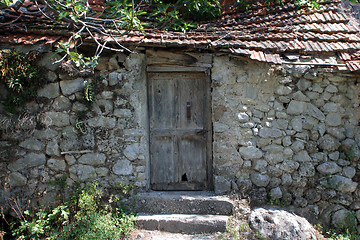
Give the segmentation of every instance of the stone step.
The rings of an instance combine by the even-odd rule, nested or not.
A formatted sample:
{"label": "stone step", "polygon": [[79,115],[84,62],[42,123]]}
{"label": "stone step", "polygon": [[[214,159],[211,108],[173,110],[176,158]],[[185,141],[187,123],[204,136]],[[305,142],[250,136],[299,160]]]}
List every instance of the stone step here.
{"label": "stone step", "polygon": [[186,233],[191,234],[200,233],[204,233],[225,232],[229,216],[219,215],[206,215],[184,214],[156,214],[138,213],[137,215],[136,226],[142,229],[149,230],[154,230],[170,232],[175,233]]}
{"label": "stone step", "polygon": [[137,204],[137,212],[160,214],[194,214],[217,215],[231,215],[233,212],[234,206],[232,201],[228,197],[222,196],[217,196],[212,193],[203,191],[155,191],[151,192],[139,193],[137,196],[138,199]]}

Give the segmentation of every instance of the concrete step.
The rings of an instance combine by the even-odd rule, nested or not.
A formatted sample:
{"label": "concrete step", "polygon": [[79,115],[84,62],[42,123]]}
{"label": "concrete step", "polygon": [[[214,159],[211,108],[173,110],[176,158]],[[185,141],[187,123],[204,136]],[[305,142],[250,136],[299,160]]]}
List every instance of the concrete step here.
{"label": "concrete step", "polygon": [[142,229],[163,231],[175,233],[204,233],[225,232],[229,216],[219,215],[206,215],[184,214],[156,214],[138,213],[137,216],[136,226]]}
{"label": "concrete step", "polygon": [[140,193],[137,196],[137,212],[160,214],[194,214],[217,215],[231,215],[233,212],[234,206],[232,201],[228,197],[222,196],[217,196],[210,192],[200,191],[154,191],[150,192]]}

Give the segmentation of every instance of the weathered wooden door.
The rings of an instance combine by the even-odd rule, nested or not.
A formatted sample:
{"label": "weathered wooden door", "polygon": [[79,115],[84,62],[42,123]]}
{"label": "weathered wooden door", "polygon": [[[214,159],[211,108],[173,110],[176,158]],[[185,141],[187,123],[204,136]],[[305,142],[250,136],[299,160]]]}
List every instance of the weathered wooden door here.
{"label": "weathered wooden door", "polygon": [[149,83],[149,104],[150,126],[151,188],[154,190],[201,190],[208,189],[209,185],[210,163],[210,153],[211,142],[209,142],[211,135],[210,120],[209,81],[207,75],[203,72],[152,72],[148,73]]}

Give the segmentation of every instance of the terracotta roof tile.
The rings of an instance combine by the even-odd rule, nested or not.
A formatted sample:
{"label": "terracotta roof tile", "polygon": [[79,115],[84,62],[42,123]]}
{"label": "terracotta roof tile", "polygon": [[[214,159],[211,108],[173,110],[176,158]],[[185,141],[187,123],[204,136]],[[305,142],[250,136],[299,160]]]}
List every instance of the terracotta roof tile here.
{"label": "terracotta roof tile", "polygon": [[[281,6],[272,7],[266,9],[259,7],[247,12],[238,12],[238,8],[230,7],[224,8],[222,17],[216,20],[202,23],[196,28],[185,33],[179,32],[152,30],[145,30],[145,35],[138,31],[117,39],[125,44],[155,46],[162,45],[175,47],[179,46],[198,47],[206,49],[213,48],[220,48],[227,49],[234,54],[247,56],[254,60],[275,63],[283,62],[280,56],[286,53],[308,54],[339,53],[339,59],[352,62],[347,64],[350,70],[359,70],[360,63],[354,62],[353,53],[345,53],[350,50],[354,52],[360,51],[360,36],[358,28],[346,13],[341,10],[340,0],[329,0],[321,3],[318,9],[297,8],[290,1]],[[31,1],[26,0],[22,8],[24,17],[16,23],[18,27],[14,28],[7,25],[0,25],[0,43],[29,44],[41,43],[50,44],[64,39],[64,35],[69,36],[72,31],[65,26],[53,26],[49,20],[40,15],[30,14],[35,8]],[[5,10],[5,23],[16,19],[20,12]],[[104,0],[88,0],[91,7],[96,10],[103,9]],[[100,41],[106,40],[98,36]],[[349,54],[344,57],[344,53]],[[321,59],[316,61],[321,62]]]}

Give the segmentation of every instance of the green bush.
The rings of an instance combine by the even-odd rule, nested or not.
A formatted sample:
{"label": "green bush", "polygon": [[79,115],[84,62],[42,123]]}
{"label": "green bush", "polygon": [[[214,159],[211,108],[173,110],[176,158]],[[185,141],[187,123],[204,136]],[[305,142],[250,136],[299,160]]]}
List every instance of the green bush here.
{"label": "green bush", "polygon": [[16,108],[23,105],[24,103],[33,99],[37,96],[37,91],[42,84],[39,77],[40,71],[36,64],[36,60],[38,56],[37,52],[24,53],[20,53],[14,50],[4,50],[0,52],[0,79],[5,85],[9,91],[9,95],[4,103],[4,107],[8,112],[12,113],[16,113]]}
{"label": "green bush", "polygon": [[104,240],[109,239],[120,239],[125,236],[133,229],[134,225],[135,215],[124,208],[117,207],[118,197],[112,195],[103,201],[103,192],[97,183],[93,183],[82,189],[78,186],[74,188],[71,196],[69,200],[60,204],[55,207],[49,207],[45,209],[40,208],[33,211],[25,211],[19,222],[13,224],[13,235],[18,239],[72,239],[81,240],[100,239]]}

